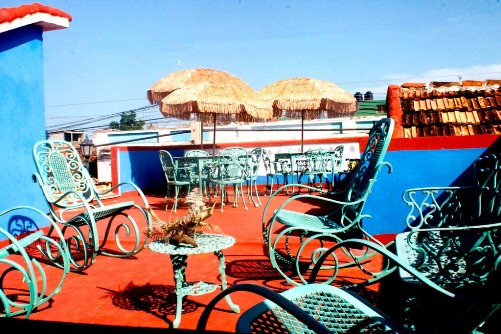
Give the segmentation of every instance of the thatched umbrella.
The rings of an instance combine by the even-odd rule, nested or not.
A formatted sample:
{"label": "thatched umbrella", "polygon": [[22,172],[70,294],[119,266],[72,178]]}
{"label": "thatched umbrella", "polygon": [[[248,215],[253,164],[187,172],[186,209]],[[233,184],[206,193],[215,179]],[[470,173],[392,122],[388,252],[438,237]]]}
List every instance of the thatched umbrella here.
{"label": "thatched umbrella", "polygon": [[260,99],[255,91],[244,81],[226,72],[212,69],[198,68],[187,70],[183,70],[169,74],[151,86],[147,92],[147,96],[151,104],[158,104],[162,115],[180,119],[191,120],[193,115],[202,122],[201,145],[203,149],[203,123],[213,122],[214,129],[213,148],[213,154],[215,150],[216,117],[219,124],[227,124],[234,121],[250,122],[260,120],[271,119],[273,112],[270,104]]}
{"label": "thatched umbrella", "polygon": [[358,103],[355,97],[349,92],[333,83],[327,81],[309,78],[289,78],[291,79],[282,80],[266,86],[258,91],[258,95],[264,100],[272,104],[274,112],[274,116],[279,116],[284,110],[287,117],[296,118],[301,118],[301,152],[303,152],[304,128],[304,119],[315,119],[320,117],[321,112],[326,111],[329,118],[343,116],[353,116],[358,109]]}

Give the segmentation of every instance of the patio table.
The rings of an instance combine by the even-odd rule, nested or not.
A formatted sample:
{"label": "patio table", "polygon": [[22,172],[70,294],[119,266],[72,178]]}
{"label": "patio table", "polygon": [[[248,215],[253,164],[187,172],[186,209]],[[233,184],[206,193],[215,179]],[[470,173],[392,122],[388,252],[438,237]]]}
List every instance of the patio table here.
{"label": "patio table", "polygon": [[[189,295],[201,295],[213,292],[218,288],[222,290],[226,289],[227,285],[225,271],[225,262],[222,250],[233,246],[235,242],[235,238],[226,235],[205,233],[197,233],[195,237],[198,247],[181,243],[179,244],[167,244],[162,240],[157,240],[150,243],[148,248],[152,251],[170,255],[170,259],[173,267],[175,286],[175,292],[177,297],[176,306],[176,315],[172,327],[177,328],[181,322],[182,304],[183,297]],[[187,259],[189,255],[203,254],[213,252],[218,258],[220,262],[219,269],[219,273],[221,277],[221,285],[201,281],[199,282],[187,282],[185,273],[187,265]],[[228,295],[225,298],[230,308],[236,313],[240,312],[239,306],[233,303]]]}
{"label": "patio table", "polygon": [[203,173],[206,166],[210,166],[210,164],[218,157],[212,156],[197,156],[193,157],[175,157],[175,163],[180,167],[188,167],[193,166],[197,174],[199,188],[202,192],[204,189],[203,185],[204,179]]}

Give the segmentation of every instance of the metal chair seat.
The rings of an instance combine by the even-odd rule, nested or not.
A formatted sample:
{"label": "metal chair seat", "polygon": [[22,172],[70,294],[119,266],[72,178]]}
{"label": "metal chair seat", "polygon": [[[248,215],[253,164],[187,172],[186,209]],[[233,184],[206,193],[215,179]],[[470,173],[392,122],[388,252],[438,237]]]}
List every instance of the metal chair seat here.
{"label": "metal chair seat", "polygon": [[349,291],[334,286],[323,284],[310,284],[297,287],[278,293],[268,288],[252,284],[237,284],[220,293],[210,302],[204,310],[197,325],[197,332],[203,332],[211,314],[218,302],[227,295],[239,292],[251,292],[267,299],[244,312],[237,321],[236,328],[236,333],[389,333],[403,333],[407,331],[402,327],[361,297]]}
{"label": "metal chair seat", "polygon": [[332,230],[340,230],[344,228],[334,221],[330,220],[327,216],[317,216],[298,212],[289,210],[281,210],[279,215],[276,216],[276,221],[286,226],[303,228],[311,232],[324,232]]}
{"label": "metal chair seat", "polygon": [[86,224],[85,221],[90,221],[92,215],[96,220],[100,220],[108,218],[128,209],[132,208],[135,204],[132,200],[127,202],[119,203],[111,205],[108,205],[91,209],[91,212],[85,211],[67,221],[81,226]]}

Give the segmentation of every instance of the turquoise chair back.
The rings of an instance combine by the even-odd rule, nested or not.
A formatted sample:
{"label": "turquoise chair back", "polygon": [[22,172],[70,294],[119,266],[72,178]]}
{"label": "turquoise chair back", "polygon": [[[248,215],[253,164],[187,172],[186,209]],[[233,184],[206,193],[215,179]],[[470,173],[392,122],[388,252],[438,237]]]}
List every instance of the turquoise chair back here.
{"label": "turquoise chair back", "polygon": [[[87,170],[81,160],[79,153],[70,142],[59,140],[44,140],[36,143],[33,149],[33,156],[37,171],[34,176],[40,184],[44,194],[48,201],[52,203],[57,202],[57,207],[73,208],[82,206],[82,199],[88,203],[95,199],[95,193],[94,184]],[[81,196],[65,196],[69,191]]]}

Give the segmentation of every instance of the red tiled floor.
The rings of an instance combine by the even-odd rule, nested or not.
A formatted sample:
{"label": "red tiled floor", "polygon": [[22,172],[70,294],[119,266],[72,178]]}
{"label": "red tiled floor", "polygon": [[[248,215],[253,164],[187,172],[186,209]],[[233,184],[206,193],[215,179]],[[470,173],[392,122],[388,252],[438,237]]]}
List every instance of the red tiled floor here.
{"label": "red tiled floor", "polygon": [[[83,273],[70,273],[65,281],[61,292],[54,297],[51,304],[33,313],[28,321],[45,320],[84,324],[107,325],[164,329],[172,327],[176,307],[173,275],[169,256],[153,252],[147,248],[134,257],[126,259],[119,259],[98,255],[96,263]],[[228,204],[221,214],[218,203],[215,212],[208,222],[219,227],[223,232],[236,238],[236,244],[224,251],[227,266],[226,271],[228,284],[251,283],[262,285],[281,291],[291,287],[272,267],[264,252],[261,225],[263,209],[268,197],[261,196],[262,206],[256,208],[249,204],[247,212],[240,203],[237,209]],[[216,283],[220,282],[217,269],[219,264],[217,258],[210,253],[188,257],[187,281],[201,280]],[[200,313],[217,292],[200,296],[188,296],[183,303],[183,314],[179,329],[195,329]],[[239,315],[231,311],[223,300],[210,319],[208,329],[232,332]],[[157,195],[147,195],[151,207],[163,220],[170,221],[187,213],[187,205],[180,204],[177,214],[170,214],[165,211],[165,199],[163,194]],[[239,293],[232,295],[233,301],[244,311],[262,299],[252,294]],[[284,195],[272,205],[277,208],[288,196]],[[51,267],[47,269],[49,273],[59,270]],[[303,203],[306,209],[311,205]]]}

